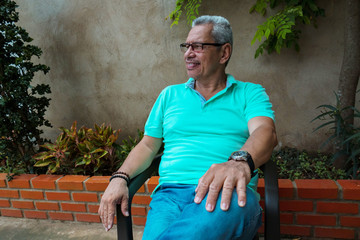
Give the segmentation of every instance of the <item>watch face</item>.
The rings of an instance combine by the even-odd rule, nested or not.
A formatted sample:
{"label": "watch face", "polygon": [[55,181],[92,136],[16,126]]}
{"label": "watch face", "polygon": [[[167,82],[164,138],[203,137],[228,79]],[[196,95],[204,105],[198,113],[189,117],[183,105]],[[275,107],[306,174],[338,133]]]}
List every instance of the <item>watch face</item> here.
{"label": "watch face", "polygon": [[248,152],[244,151],[238,151],[234,152],[231,156],[232,159],[237,160],[242,160],[246,161],[248,157]]}

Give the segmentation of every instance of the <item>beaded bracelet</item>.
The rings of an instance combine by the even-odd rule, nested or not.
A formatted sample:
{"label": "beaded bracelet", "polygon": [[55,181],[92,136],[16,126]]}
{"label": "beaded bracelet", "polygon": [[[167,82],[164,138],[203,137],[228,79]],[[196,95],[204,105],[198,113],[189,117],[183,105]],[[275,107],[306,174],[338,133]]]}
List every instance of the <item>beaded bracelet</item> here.
{"label": "beaded bracelet", "polygon": [[130,182],[129,178],[125,177],[127,176],[121,175],[114,175],[110,177],[109,181],[110,183],[112,179],[116,178],[120,178],[124,179],[127,183],[128,186]]}
{"label": "beaded bracelet", "polygon": [[121,174],[124,175],[129,179],[130,179],[130,176],[125,172],[120,171],[112,173],[112,176],[115,175]]}

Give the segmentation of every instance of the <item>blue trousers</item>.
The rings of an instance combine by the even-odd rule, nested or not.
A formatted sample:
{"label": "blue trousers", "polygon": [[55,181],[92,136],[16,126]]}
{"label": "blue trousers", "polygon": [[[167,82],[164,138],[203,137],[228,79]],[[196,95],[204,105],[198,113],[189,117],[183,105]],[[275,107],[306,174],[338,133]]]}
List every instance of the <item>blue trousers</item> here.
{"label": "blue trousers", "polygon": [[261,225],[261,219],[262,211],[258,201],[253,191],[247,188],[247,202],[245,207],[238,207],[238,197],[235,189],[232,195],[231,204],[228,211],[224,211],[220,209],[221,193],[220,194],[215,208],[213,212],[209,212],[205,210],[206,198],[198,205],[194,201],[196,185],[168,184],[162,184],[153,195],[148,214],[143,236],[143,240],[166,240],[164,239],[173,240],[181,239],[192,240],[199,240],[204,239],[209,240],[216,239],[221,240],[234,239],[251,240],[255,235],[258,229]]}

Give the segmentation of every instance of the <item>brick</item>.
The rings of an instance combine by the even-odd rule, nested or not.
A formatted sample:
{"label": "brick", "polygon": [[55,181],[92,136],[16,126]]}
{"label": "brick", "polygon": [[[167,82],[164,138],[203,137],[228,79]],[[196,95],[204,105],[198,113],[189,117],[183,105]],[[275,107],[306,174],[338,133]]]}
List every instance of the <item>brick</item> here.
{"label": "brick", "polygon": [[154,176],[152,177],[146,182],[147,188],[150,194],[151,193],[152,193],[156,187],[159,183],[159,176]]}
{"label": "brick", "polygon": [[14,200],[12,201],[12,205],[14,208],[25,209],[34,209],[34,203],[31,201],[23,201]]}
{"label": "brick", "polygon": [[107,187],[109,183],[110,176],[92,176],[94,177],[90,177],[87,181],[86,179],[85,186],[87,191],[95,191],[104,192]]}
{"label": "brick", "polygon": [[52,200],[65,201],[71,200],[69,192],[45,192],[46,197],[48,200]]}
{"label": "brick", "polygon": [[54,212],[49,212],[49,217],[53,220],[71,221],[75,220],[74,219],[73,215],[70,213]]}
{"label": "brick", "polygon": [[296,236],[310,236],[311,234],[311,227],[299,226],[285,225],[281,225],[280,228],[281,235],[282,234]]}
{"label": "brick", "polygon": [[314,235],[315,233],[315,237],[320,238],[328,238],[335,239],[333,238],[346,239],[354,239],[355,235],[355,234],[354,230],[348,229],[344,229],[326,228],[315,228]]}
{"label": "brick", "polygon": [[69,203],[61,203],[61,207],[63,211],[67,211],[80,212],[86,212],[86,208],[85,204]]}
{"label": "brick", "polygon": [[91,222],[100,223],[100,219],[99,215],[87,214],[76,214],[76,220],[80,222]]}
{"label": "brick", "polygon": [[341,226],[350,227],[360,227],[360,217],[345,216],[341,216],[340,218],[340,222]]}
{"label": "brick", "polygon": [[74,201],[79,202],[98,202],[98,197],[96,193],[72,193],[73,199]]}
{"label": "brick", "polygon": [[4,200],[0,199],[0,207],[10,207],[10,201],[8,200]]}
{"label": "brick", "polygon": [[292,198],[294,195],[294,188],[291,180],[287,179],[278,179],[279,193],[279,197],[282,198]]}
{"label": "brick", "polygon": [[360,180],[338,180],[338,183],[341,185],[343,194],[343,199],[350,200],[360,200]]}
{"label": "brick", "polygon": [[22,218],[23,216],[21,210],[13,209],[1,209],[0,212],[1,212],[1,216],[14,217]]}
{"label": "brick", "polygon": [[36,209],[41,210],[56,210],[54,211],[60,210],[59,204],[56,202],[35,202]]}
{"label": "brick", "polygon": [[20,190],[20,194],[23,199],[38,199],[36,200],[44,199],[44,195],[42,191],[34,191],[24,190]]}
{"label": "brick", "polygon": [[[291,180],[287,179],[279,179],[278,181],[279,193],[279,197],[282,198],[289,198],[293,197],[294,193],[293,186]],[[265,183],[264,179],[260,178],[258,184],[258,186],[257,190],[261,197],[264,198],[265,194]]]}
{"label": "brick", "polygon": [[260,200],[260,202],[259,203],[262,209],[265,209],[265,201],[264,200]]}
{"label": "brick", "polygon": [[34,189],[56,189],[56,181],[64,176],[58,175],[47,175],[43,174],[45,175],[40,175],[37,177],[31,180]]}
{"label": "brick", "polygon": [[265,194],[265,182],[263,178],[259,178],[258,181],[257,191],[260,195],[261,198],[264,198]]}
{"label": "brick", "polygon": [[30,183],[30,181],[31,179],[36,177],[38,175],[34,174],[21,174],[23,175],[14,176],[14,178],[10,181],[8,181],[8,186],[11,188],[31,188]]}
{"label": "brick", "polygon": [[307,212],[312,212],[313,210],[313,203],[312,201],[300,200],[280,200],[279,203],[280,211],[289,211],[300,212],[298,211]]}
{"label": "brick", "polygon": [[359,212],[359,208],[358,204],[354,203],[350,203],[334,202],[318,202],[317,205],[317,212],[320,213],[341,213],[356,214]]}
{"label": "brick", "polygon": [[145,185],[143,185],[138,189],[137,193],[145,193]]}
{"label": "brick", "polygon": [[323,215],[305,214],[298,214],[296,218],[296,220],[297,224],[302,225],[323,226],[336,226],[336,216],[332,215]]}
{"label": "brick", "polygon": [[146,216],[146,208],[144,207],[131,207],[131,213],[132,215],[141,216]]}
{"label": "brick", "polygon": [[280,213],[280,223],[287,224],[292,224],[294,221],[294,214],[290,213]]}
{"label": "brick", "polygon": [[299,198],[320,199],[337,199],[338,197],[338,187],[334,181],[333,180],[311,179],[297,179],[299,180],[295,180],[295,183],[297,188],[298,196]]}
{"label": "brick", "polygon": [[88,212],[93,213],[97,213],[99,208],[99,205],[90,205],[89,203],[88,208]]}
{"label": "brick", "polygon": [[10,190],[0,189],[0,197],[5,198],[19,198],[19,194],[18,190]]}
{"label": "brick", "polygon": [[7,174],[5,173],[0,173],[0,188],[6,188],[7,186],[6,184],[7,180],[6,182],[7,178]]}
{"label": "brick", "polygon": [[133,224],[140,226],[145,226],[146,221],[146,217],[133,216],[132,218]]}
{"label": "brick", "polygon": [[84,190],[83,182],[90,176],[74,175],[66,175],[57,182],[59,189],[64,190]]}
{"label": "brick", "polygon": [[149,205],[150,201],[151,201],[151,197],[146,195],[135,195],[133,198],[132,203],[135,204]]}
{"label": "brick", "polygon": [[47,217],[46,212],[36,211],[24,211],[24,214],[26,218],[37,219],[47,219]]}

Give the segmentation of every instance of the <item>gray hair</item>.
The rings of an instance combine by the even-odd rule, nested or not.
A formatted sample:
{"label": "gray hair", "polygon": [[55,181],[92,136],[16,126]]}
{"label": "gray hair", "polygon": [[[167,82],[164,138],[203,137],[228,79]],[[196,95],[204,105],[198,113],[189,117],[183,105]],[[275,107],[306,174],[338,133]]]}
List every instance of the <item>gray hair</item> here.
{"label": "gray hair", "polygon": [[233,47],[233,38],[232,29],[228,20],[223,17],[219,16],[213,16],[206,15],[196,18],[192,23],[192,27],[199,25],[210,24],[214,25],[213,26],[212,32],[212,36],[215,42],[220,43],[230,43],[231,47]]}

